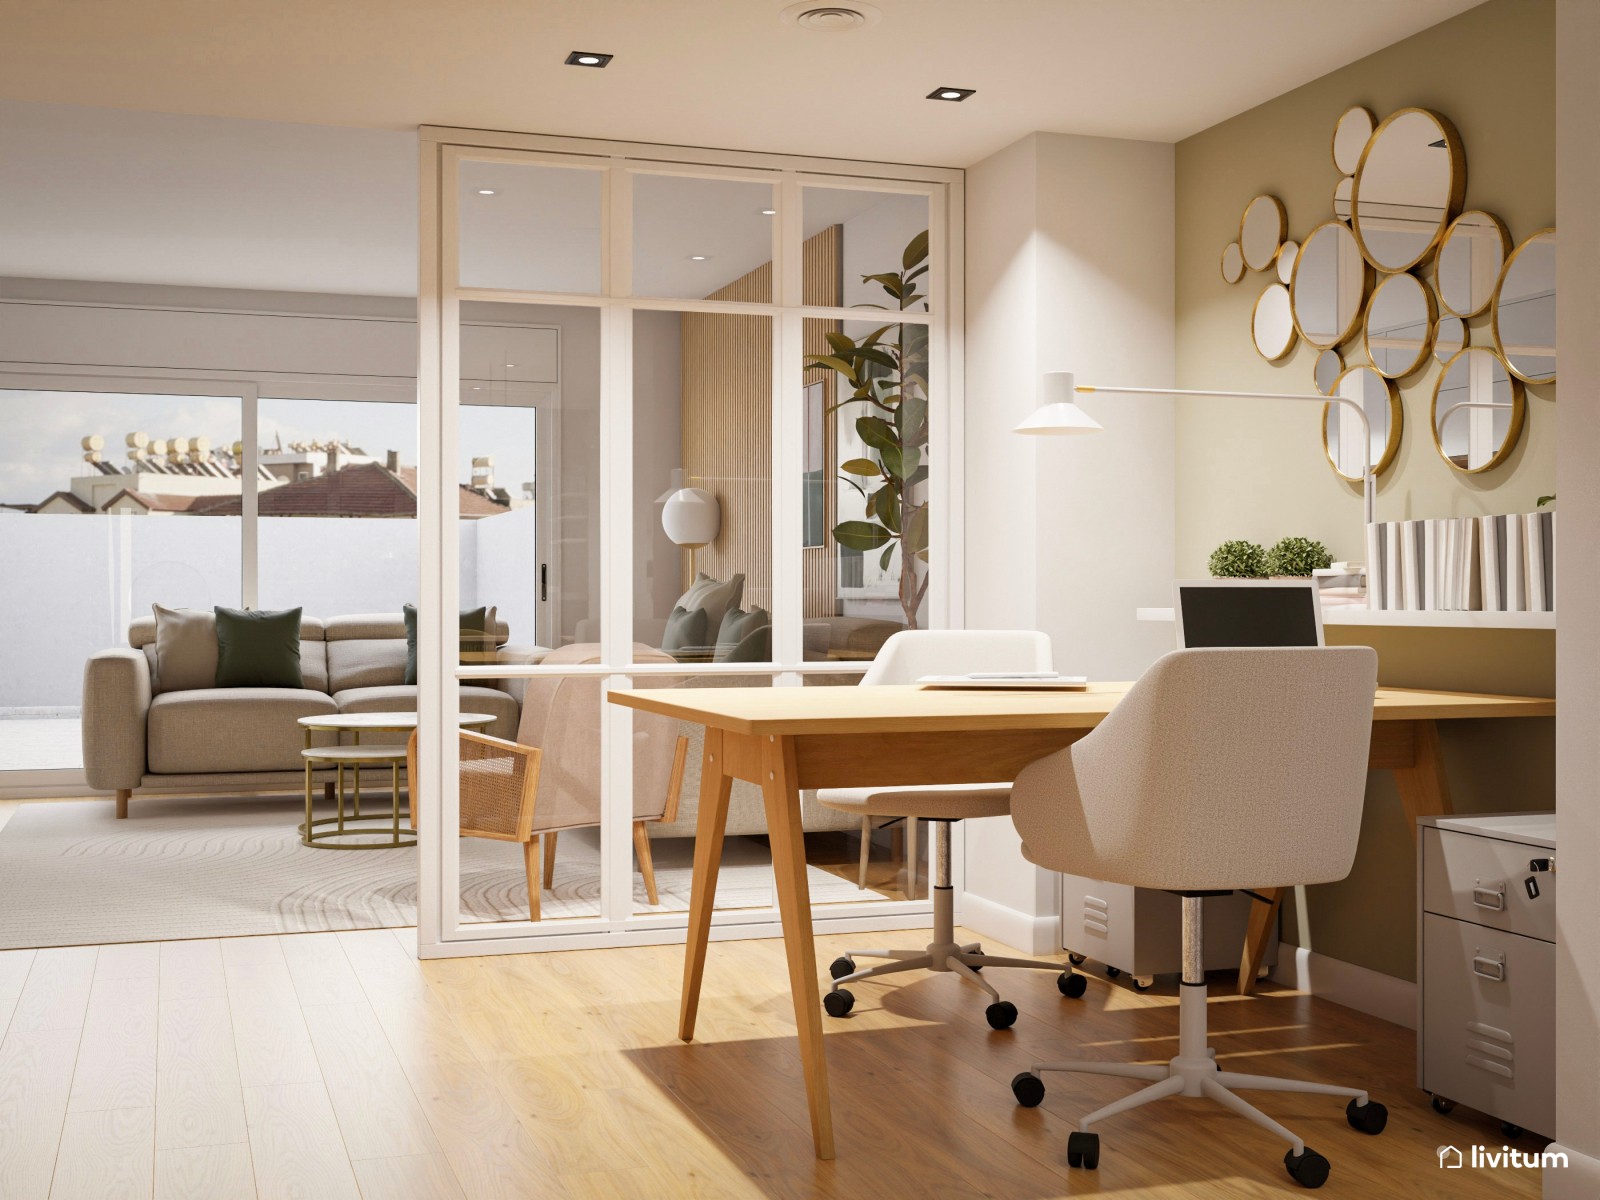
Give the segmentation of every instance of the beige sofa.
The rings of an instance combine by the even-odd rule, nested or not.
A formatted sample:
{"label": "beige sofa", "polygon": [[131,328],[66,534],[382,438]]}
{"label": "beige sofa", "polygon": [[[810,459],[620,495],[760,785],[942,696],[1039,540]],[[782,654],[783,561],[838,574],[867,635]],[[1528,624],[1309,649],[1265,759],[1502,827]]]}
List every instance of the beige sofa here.
{"label": "beige sofa", "polygon": [[[302,716],[416,709],[417,686],[403,684],[407,647],[403,618],[397,613],[302,619],[301,632],[302,688],[210,688],[170,691],[154,690],[154,617],[136,619],[129,628],[129,647],[96,652],[86,663],[82,711],[83,758],[89,787],[116,793],[117,817],[126,817],[129,799],[137,789],[221,793],[298,789],[304,782]],[[519,725],[521,680],[461,687],[462,710],[493,714],[495,721],[485,732],[514,740]],[[507,645],[508,629],[503,621],[494,632],[501,662],[536,662],[542,650]],[[313,734],[313,744],[333,744],[333,734]]]}

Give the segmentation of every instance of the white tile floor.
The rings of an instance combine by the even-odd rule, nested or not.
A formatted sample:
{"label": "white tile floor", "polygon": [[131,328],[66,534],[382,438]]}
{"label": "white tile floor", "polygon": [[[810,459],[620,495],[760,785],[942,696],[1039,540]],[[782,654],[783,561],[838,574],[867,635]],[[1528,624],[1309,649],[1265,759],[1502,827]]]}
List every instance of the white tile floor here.
{"label": "white tile floor", "polygon": [[29,771],[63,769],[82,769],[81,722],[78,717],[30,719],[0,719],[0,771]]}

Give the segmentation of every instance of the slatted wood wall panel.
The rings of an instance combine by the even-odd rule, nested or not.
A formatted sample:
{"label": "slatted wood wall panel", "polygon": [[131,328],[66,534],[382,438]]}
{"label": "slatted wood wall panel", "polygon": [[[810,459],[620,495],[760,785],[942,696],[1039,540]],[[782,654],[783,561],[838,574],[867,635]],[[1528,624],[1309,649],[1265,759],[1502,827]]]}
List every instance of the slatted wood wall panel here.
{"label": "slatted wood wall panel", "polygon": [[[687,313],[682,316],[682,462],[692,484],[713,492],[722,508],[719,538],[695,554],[693,569],[723,580],[740,571],[746,576],[742,605],[772,609],[771,419],[772,319],[767,316]],[[841,227],[833,226],[808,240],[803,247],[803,297],[808,304],[839,304]],[[833,615],[835,603],[835,549],[830,536],[827,546],[804,550],[805,616]],[[763,302],[772,296],[772,268],[769,262],[711,294],[708,299]],[[825,332],[839,328],[835,322],[806,321],[804,353],[826,353]],[[693,580],[688,553],[681,564],[684,586]],[[831,479],[833,459],[831,437],[825,466]]]}

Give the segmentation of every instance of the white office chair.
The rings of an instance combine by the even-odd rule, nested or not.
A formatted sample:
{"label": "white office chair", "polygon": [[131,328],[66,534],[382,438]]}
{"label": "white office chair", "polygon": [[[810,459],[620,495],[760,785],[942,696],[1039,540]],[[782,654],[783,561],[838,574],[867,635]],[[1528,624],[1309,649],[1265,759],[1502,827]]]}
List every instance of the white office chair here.
{"label": "white office chair", "polygon": [[[932,940],[923,950],[856,950],[830,964],[833,985],[823,1002],[828,1015],[842,1018],[853,1008],[854,996],[844,985],[864,979],[913,970],[952,972],[986,991],[992,999],[985,1013],[991,1027],[1004,1030],[1015,1023],[1018,1010],[977,972],[987,965],[1059,971],[1058,985],[1064,996],[1082,997],[1087,981],[1060,963],[983,955],[980,943],[955,944],[950,854],[950,823],[959,819],[1006,815],[1009,809],[1010,784],[990,784],[819,790],[816,798],[826,807],[863,816],[863,837],[868,837],[872,817],[895,817],[932,822],[935,832],[930,854],[934,916]],[[1052,670],[1049,637],[1032,631],[900,631],[886,640],[861,682],[861,686],[909,684],[926,675]],[[891,960],[859,971],[854,957]],[[908,833],[909,852],[914,854],[914,837]]]}
{"label": "white office chair", "polygon": [[1346,1118],[1359,1132],[1378,1134],[1387,1122],[1386,1108],[1356,1089],[1220,1070],[1208,1045],[1202,930],[1203,896],[1343,880],[1356,853],[1368,761],[1377,655],[1366,647],[1275,649],[1195,649],[1174,652],[1157,661],[1095,730],[1071,746],[1025,767],[1013,787],[1012,814],[1027,859],[1050,869],[1182,895],[1183,960],[1178,1054],[1166,1066],[1080,1061],[1036,1065],[1013,1079],[1013,1093],[1023,1106],[1037,1106],[1045,1095],[1041,1072],[1064,1071],[1146,1080],[1149,1085],[1082,1118],[1068,1140],[1068,1165],[1092,1169],[1098,1165],[1099,1140],[1088,1128],[1102,1119],[1169,1096],[1206,1096],[1291,1143],[1284,1165],[1300,1185],[1318,1188],[1328,1175],[1329,1163],[1294,1134],[1234,1094],[1232,1088],[1303,1092],[1350,1098]]}

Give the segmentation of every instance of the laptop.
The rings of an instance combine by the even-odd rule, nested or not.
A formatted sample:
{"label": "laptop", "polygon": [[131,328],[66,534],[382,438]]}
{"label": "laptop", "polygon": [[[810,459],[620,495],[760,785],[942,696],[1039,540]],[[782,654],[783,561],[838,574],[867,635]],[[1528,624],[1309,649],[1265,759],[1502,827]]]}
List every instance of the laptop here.
{"label": "laptop", "polygon": [[1210,579],[1177,582],[1174,613],[1179,648],[1216,647],[1320,647],[1325,644],[1321,608],[1315,583],[1310,580],[1279,580],[1246,581]]}

